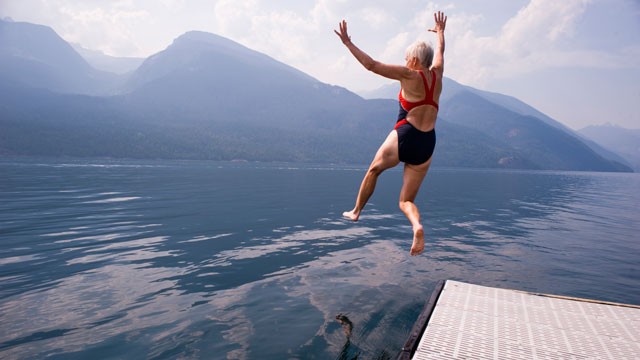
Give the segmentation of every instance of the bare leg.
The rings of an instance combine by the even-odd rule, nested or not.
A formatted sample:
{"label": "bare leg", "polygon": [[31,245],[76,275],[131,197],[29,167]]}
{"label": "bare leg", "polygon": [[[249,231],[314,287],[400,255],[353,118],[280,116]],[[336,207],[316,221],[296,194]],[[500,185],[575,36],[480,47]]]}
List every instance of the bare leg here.
{"label": "bare leg", "polygon": [[423,180],[427,173],[431,160],[424,164],[416,165],[405,164],[403,179],[403,186],[401,190],[400,197],[399,206],[411,224],[413,229],[413,241],[410,252],[412,256],[420,254],[424,249],[424,230],[420,220],[420,216],[419,211],[414,202]]}
{"label": "bare leg", "polygon": [[365,176],[361,184],[356,201],[356,203],[353,210],[344,212],[343,216],[353,221],[357,221],[359,218],[361,212],[364,207],[373,193],[376,185],[378,176],[383,172],[374,167],[370,167]]}
{"label": "bare leg", "polygon": [[378,176],[385,170],[395,166],[399,163],[397,131],[393,130],[388,136],[378,150],[361,184],[354,208],[350,211],[343,212],[343,216],[353,221],[357,221],[362,210],[375,190]]}

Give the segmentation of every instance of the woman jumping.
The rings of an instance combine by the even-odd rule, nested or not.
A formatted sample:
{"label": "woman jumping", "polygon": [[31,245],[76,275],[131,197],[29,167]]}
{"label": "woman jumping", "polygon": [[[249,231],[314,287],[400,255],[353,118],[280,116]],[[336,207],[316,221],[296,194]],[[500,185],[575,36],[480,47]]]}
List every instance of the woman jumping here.
{"label": "woman jumping", "polygon": [[347,23],[343,20],[339,25],[339,31],[333,30],[352,54],[366,69],[384,77],[400,81],[401,89],[399,95],[400,109],[396,125],[378,150],[361,184],[354,208],[342,214],[353,221],[357,221],[363,208],[374,191],[378,177],[382,172],[404,162],[403,184],[400,193],[399,206],[412,225],[414,235],[410,255],[418,255],[424,250],[424,231],[418,209],[414,202],[419,189],[431,163],[436,141],[435,126],[438,110],[438,104],[442,88],[445,43],[444,34],[447,18],[441,11],[434,14],[435,24],[434,28],[428,30],[437,34],[438,46],[435,52],[431,46],[423,42],[416,42],[406,50],[406,66],[384,64],[375,60],[354,45],[347,31]]}

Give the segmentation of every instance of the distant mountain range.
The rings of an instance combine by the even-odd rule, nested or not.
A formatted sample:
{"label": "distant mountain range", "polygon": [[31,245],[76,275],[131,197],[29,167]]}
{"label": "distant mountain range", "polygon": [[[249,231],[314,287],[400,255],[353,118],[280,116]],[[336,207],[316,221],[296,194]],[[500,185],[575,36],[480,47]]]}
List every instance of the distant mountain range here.
{"label": "distant mountain range", "polygon": [[[394,125],[397,102],[386,97],[367,100],[343,88],[326,84],[289,66],[220,36],[201,32],[189,32],[179,37],[166,49],[145,59],[119,59],[79,49],[92,65],[50,28],[34,24],[0,21],[0,155],[154,158],[321,162],[326,163],[368,163],[379,145]],[[438,143],[433,166],[606,171],[631,171],[626,160],[605,150],[518,100],[504,95],[483,92],[445,79],[438,123]]]}
{"label": "distant mountain range", "polygon": [[591,140],[605,147],[614,151],[619,154],[633,167],[636,172],[640,171],[640,129],[627,129],[608,124],[597,126],[591,126],[578,130],[578,133]]}
{"label": "distant mountain range", "polygon": [[78,44],[71,44],[76,51],[94,68],[99,70],[117,74],[126,74],[132,72],[138,68],[145,59],[144,58],[128,57],[118,57],[110,56],[100,51],[87,49]]}

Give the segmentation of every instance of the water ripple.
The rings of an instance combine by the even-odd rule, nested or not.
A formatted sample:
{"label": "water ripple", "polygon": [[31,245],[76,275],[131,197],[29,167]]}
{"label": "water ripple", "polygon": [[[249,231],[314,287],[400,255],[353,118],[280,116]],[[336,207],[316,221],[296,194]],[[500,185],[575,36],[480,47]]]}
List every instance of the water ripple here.
{"label": "water ripple", "polygon": [[[304,166],[233,164],[201,162],[168,162],[159,166],[138,166],[130,162],[66,161],[51,166],[0,162],[0,237],[0,358],[208,358],[212,353],[224,358],[394,358],[435,283],[443,278],[488,285],[625,302],[640,298],[638,255],[638,177],[631,175],[445,170],[433,170],[418,201],[425,226],[426,246],[423,256],[409,257],[412,228],[396,207],[401,172],[388,172],[358,223],[343,220],[340,214],[353,201],[354,191],[365,169]],[[350,339],[336,320],[336,314],[346,315],[353,326]]]}

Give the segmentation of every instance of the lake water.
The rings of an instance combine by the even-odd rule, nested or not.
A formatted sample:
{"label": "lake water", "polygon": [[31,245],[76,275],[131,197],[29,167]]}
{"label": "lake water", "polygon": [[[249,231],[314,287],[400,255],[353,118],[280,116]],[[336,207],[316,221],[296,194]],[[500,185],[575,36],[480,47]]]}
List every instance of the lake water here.
{"label": "lake water", "polygon": [[[383,174],[371,201],[357,224],[341,219],[341,212],[351,208],[365,168],[344,166],[200,162],[11,159],[0,159],[0,358],[7,359],[119,359],[163,359],[186,358],[228,359],[394,359],[438,279],[452,279],[481,285],[640,304],[640,178],[639,174],[432,169],[417,199],[428,237],[424,255],[409,257],[412,234],[409,224],[396,206],[402,171],[396,169]],[[339,314],[346,315],[353,325],[349,342],[344,328],[335,318]]]}

